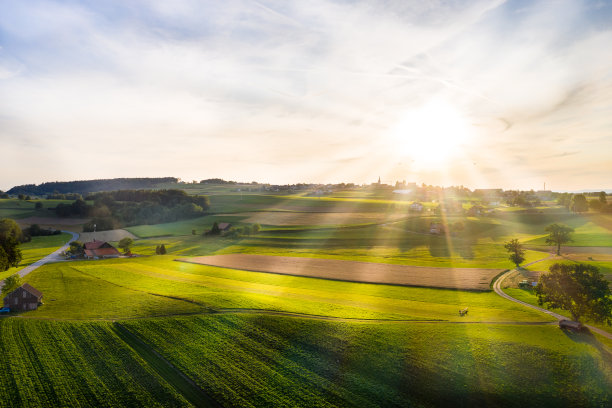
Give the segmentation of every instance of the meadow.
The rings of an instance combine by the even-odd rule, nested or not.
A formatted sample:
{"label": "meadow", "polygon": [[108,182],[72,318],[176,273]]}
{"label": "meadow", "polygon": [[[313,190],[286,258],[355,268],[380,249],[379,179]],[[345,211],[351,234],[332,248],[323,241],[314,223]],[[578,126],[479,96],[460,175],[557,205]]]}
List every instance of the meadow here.
{"label": "meadow", "polygon": [[[11,390],[0,406],[405,406],[409,407],[450,406],[606,406],[612,403],[612,342],[596,336],[565,334],[549,316],[504,299],[491,291],[482,292],[348,282],[250,271],[178,262],[177,258],[225,254],[252,254],[344,260],[433,267],[512,268],[503,244],[513,237],[530,246],[525,263],[546,258],[550,248],[543,244],[546,226],[556,221],[576,228],[575,243],[588,252],[590,246],[609,246],[610,218],[604,215],[574,214],[553,205],[534,209],[502,208],[486,216],[437,215],[430,211],[409,213],[408,201],[362,191],[339,192],[318,198],[299,194],[236,192],[233,186],[188,185],[192,194],[211,194],[211,215],[170,223],[126,228],[137,237],[132,250],[137,257],[94,261],[75,261],[46,264],[23,279],[45,294],[40,309],[0,318],[0,390]],[[36,238],[22,247],[25,265],[53,251],[69,238],[65,236]],[[230,222],[238,227],[258,222],[263,226],[259,233],[244,237],[202,236],[216,222]],[[581,259],[596,263],[609,275],[611,260],[585,252]],[[527,291],[507,287],[508,292],[532,303],[535,297]],[[11,207],[17,199],[3,209],[25,217],[33,216],[28,208]],[[431,223],[444,224],[445,232],[439,235],[428,233]],[[169,255],[155,255],[156,246],[164,243]],[[534,271],[549,266],[549,260],[533,265]],[[464,317],[458,314],[464,307],[470,310]]]}
{"label": "meadow", "polygon": [[20,249],[22,254],[22,260],[18,267],[13,267],[6,271],[0,272],[0,281],[17,272],[22,268],[31,264],[53,252],[65,244],[69,240],[71,236],[70,234],[63,233],[58,235],[32,237],[31,241],[20,245]]}
{"label": "meadow", "polygon": [[[352,319],[434,320],[459,321],[547,321],[547,317],[517,305],[510,304],[492,292],[479,292],[366,284],[243,271],[174,261],[172,256],[153,256],[140,258],[48,264],[27,276],[26,281],[45,293],[45,306],[37,310],[23,313],[23,317],[74,319],[120,319],[125,318],[211,312],[240,309],[245,310],[262,310]],[[470,307],[469,316],[460,317],[457,310]]]}

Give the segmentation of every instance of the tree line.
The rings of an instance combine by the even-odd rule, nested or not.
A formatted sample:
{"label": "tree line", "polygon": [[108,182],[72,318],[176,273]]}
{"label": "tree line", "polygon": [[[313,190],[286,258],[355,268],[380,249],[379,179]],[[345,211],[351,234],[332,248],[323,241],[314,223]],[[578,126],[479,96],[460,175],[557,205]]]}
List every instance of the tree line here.
{"label": "tree line", "polygon": [[122,178],[74,181],[64,182],[48,182],[37,185],[31,184],[16,186],[7,191],[8,194],[16,195],[20,194],[41,196],[46,195],[52,195],[72,193],[77,193],[84,194],[94,192],[133,189],[149,189],[154,188],[161,184],[168,183],[176,183],[180,180],[174,177],[164,177],[162,178]]}
{"label": "tree line", "polygon": [[[192,196],[181,190],[121,190],[117,191],[89,194],[85,199],[78,199],[71,203],[59,203],[54,210],[59,217],[77,216],[82,217],[94,217],[91,221],[85,224],[83,228],[86,233],[95,229],[99,231],[113,229],[124,226],[148,224],[155,224],[193,218],[205,215],[210,207],[208,196]],[[88,204],[87,201],[93,201],[93,205]]]}
{"label": "tree line", "polygon": [[[607,213],[612,213],[612,203],[608,204],[607,199],[607,195],[605,191],[600,191],[602,192],[587,194],[580,194],[562,193],[557,196],[557,203],[576,213],[586,212],[590,209],[596,211]],[[590,199],[586,197],[587,195],[591,198]]]}

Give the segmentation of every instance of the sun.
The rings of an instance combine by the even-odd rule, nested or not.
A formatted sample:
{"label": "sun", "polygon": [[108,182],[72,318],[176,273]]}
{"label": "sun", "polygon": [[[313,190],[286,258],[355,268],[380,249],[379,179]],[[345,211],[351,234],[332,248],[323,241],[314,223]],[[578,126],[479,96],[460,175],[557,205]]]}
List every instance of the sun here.
{"label": "sun", "polygon": [[391,131],[391,137],[394,151],[403,158],[409,157],[418,165],[425,167],[437,166],[464,153],[466,145],[471,137],[470,126],[462,114],[450,104],[442,101],[433,100],[418,108],[405,112]]}

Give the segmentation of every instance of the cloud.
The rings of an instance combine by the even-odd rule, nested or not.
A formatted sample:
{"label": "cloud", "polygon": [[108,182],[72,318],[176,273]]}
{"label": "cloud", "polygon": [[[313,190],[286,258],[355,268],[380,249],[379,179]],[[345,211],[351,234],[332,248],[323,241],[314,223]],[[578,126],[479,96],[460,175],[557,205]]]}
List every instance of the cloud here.
{"label": "cloud", "polygon": [[[519,167],[523,186],[549,172],[567,175],[577,168],[552,160],[547,171],[537,160],[579,150],[599,161],[612,120],[608,115],[612,93],[612,55],[604,51],[612,39],[612,33],[603,26],[592,25],[609,7],[593,11],[588,2],[534,2],[521,9],[514,2],[490,1],[466,2],[374,1],[348,2],[316,0],[311,2],[259,1],[207,1],[181,0],[174,2],[62,2],[37,0],[34,4],[8,0],[0,5],[0,141],[18,156],[20,140],[39,145],[45,153],[29,152],[40,161],[53,153],[86,172],[79,178],[139,175],[157,172],[191,178],[214,167],[242,179],[241,172],[266,181],[291,182],[319,173],[323,179],[346,175],[346,181],[366,182],[349,174],[379,173],[377,166],[385,167],[393,150],[385,136],[404,115],[433,99],[446,100],[473,125],[473,149],[466,161]],[[400,178],[433,183],[444,181],[441,176],[404,168],[388,170]],[[2,188],[21,182],[39,182],[40,175],[24,172],[18,180],[3,173]],[[91,151],[108,158],[108,166],[87,167]],[[505,159],[520,150],[526,152],[523,162]],[[227,171],[226,157],[239,161],[241,167]],[[274,171],[264,162],[300,170]],[[51,178],[72,178],[65,170]],[[470,184],[451,177],[447,181],[457,184]],[[409,158],[393,157],[394,163]],[[594,147],[583,146],[587,139]]]}

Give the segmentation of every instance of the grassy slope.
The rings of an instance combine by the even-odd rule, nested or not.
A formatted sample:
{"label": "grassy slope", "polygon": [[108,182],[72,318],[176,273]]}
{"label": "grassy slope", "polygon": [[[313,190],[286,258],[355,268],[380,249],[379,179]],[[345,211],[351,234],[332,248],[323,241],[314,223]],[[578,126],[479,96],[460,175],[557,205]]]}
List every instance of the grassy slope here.
{"label": "grassy slope", "polygon": [[166,382],[148,367],[115,333],[110,323],[76,323],[33,321],[11,318],[0,320],[0,388],[2,392],[0,407],[36,407],[87,406],[106,407],[127,406],[142,407],[165,406],[189,406],[187,402]]}
{"label": "grassy slope", "polygon": [[62,233],[60,235],[33,237],[31,241],[20,245],[19,247],[21,250],[23,258],[18,267],[12,268],[6,271],[0,273],[0,280],[1,280],[17,272],[22,268],[31,264],[55,251],[66,243],[71,237],[69,234]]}
{"label": "grassy slope", "polygon": [[[27,276],[26,280],[45,293],[46,306],[25,314],[33,317],[98,318],[112,318],[197,312],[209,308],[230,308],[263,309],[351,318],[418,319],[492,321],[539,321],[548,320],[546,316],[507,302],[492,292],[478,293],[460,291],[350,283],[262,273],[249,272],[176,262],[168,256],[101,261],[62,263],[47,265]],[[467,306],[471,309],[469,316],[465,318],[458,317],[458,310]]]}
{"label": "grassy slope", "polygon": [[127,327],[152,345],[217,399],[229,406],[424,406],[603,406],[612,402],[612,358],[596,341],[583,341],[566,336],[555,326],[530,326],[423,324],[365,324],[311,321],[302,319],[258,316],[212,316],[125,322]]}

